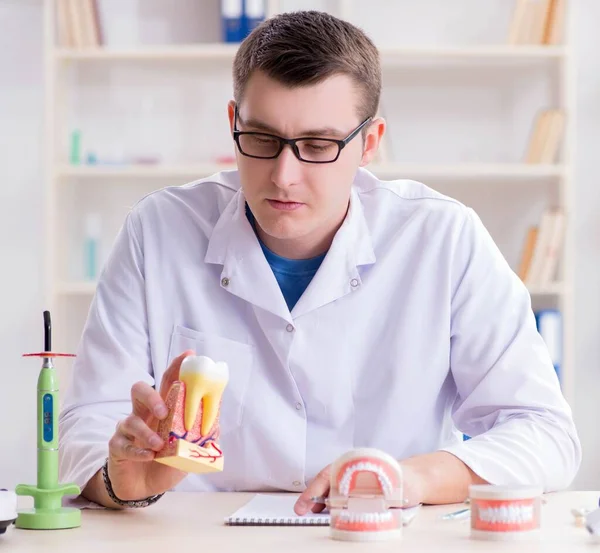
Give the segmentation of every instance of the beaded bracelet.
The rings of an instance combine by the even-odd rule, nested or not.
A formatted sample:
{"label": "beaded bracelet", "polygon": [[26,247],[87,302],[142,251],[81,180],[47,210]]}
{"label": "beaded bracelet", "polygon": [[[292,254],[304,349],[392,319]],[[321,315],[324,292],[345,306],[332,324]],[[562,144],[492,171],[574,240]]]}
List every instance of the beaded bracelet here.
{"label": "beaded bracelet", "polygon": [[154,495],[144,499],[138,500],[131,500],[125,501],[118,498],[113,491],[112,484],[108,474],[108,459],[107,457],[102,469],[102,475],[106,490],[109,496],[113,502],[121,506],[133,508],[142,508],[151,505],[160,499],[165,493]]}

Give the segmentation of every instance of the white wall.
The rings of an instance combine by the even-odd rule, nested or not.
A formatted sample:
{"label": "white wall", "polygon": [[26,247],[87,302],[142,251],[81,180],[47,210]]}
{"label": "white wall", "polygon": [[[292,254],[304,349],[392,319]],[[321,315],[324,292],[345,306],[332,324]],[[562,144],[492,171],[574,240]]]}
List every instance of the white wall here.
{"label": "white wall", "polygon": [[[0,348],[4,367],[0,367],[0,419],[3,423],[0,451],[0,487],[13,487],[16,483],[35,480],[35,393],[39,362],[20,358],[22,352],[38,350],[42,345],[42,272],[43,118],[42,0],[0,0],[0,194],[3,216],[0,220],[0,313]],[[437,91],[447,84],[448,75],[418,76],[421,86],[407,86],[411,81],[407,73],[387,81],[384,103],[390,124],[401,129],[392,145],[400,160],[481,161],[516,161],[525,146],[530,120],[520,114],[530,113],[535,103],[546,99],[540,72],[540,86],[531,88],[531,74],[519,73],[509,87],[501,73],[488,75],[497,86],[480,86],[467,71],[465,87],[446,88],[443,96]],[[600,41],[594,21],[600,21],[600,3],[595,0],[572,0],[574,39],[579,70],[577,78],[578,120],[576,142],[576,329],[576,399],[573,406],[584,446],[584,465],[575,485],[585,488],[600,488],[600,472],[594,468],[600,456],[600,437],[596,436],[595,421],[600,413],[593,390],[600,390],[598,365],[600,324],[599,303],[600,261],[597,254],[600,231],[600,219],[596,215],[600,199],[595,177],[596,145],[600,138],[600,108],[597,101],[600,88]],[[386,19],[364,7],[356,15],[371,34],[391,21],[403,43],[414,44],[503,41],[513,4],[507,0],[428,0],[418,3],[407,0],[395,3],[397,13],[390,15],[390,2],[371,0],[369,9],[386,6]],[[223,97],[227,97],[227,71],[220,70],[207,83],[192,76],[185,96],[167,87],[174,69],[165,67],[164,84],[155,89],[155,128],[167,140],[161,149],[171,160],[181,150],[174,146],[187,145],[180,162],[192,160],[200,122],[210,121],[210,127],[223,129],[211,143],[215,155],[227,146]],[[97,103],[98,109],[82,120],[86,127],[84,138],[109,149],[115,128],[121,137],[136,133],[135,88],[112,87],[111,98],[121,111],[110,130],[103,125],[115,111],[101,109],[105,80],[160,84],[154,76],[132,74],[125,66],[109,74],[107,69],[84,69],[77,78],[93,83],[71,97],[72,116]],[[109,41],[125,45],[133,41],[152,42],[173,37],[173,28],[161,21],[165,0],[102,0],[110,17]],[[510,261],[516,262],[525,228],[544,206],[534,204],[533,208],[513,202],[498,188],[492,187],[493,203],[480,194],[469,193],[469,202],[482,212]],[[152,185],[142,183],[123,196],[113,185],[83,192],[73,185],[68,202],[94,201],[119,205],[110,222],[111,233],[120,223],[124,208]],[[199,0],[180,0],[178,21],[186,22],[183,35],[211,37],[205,20],[197,25]],[[161,109],[183,109],[184,118],[174,121],[161,118]],[[494,207],[501,205],[515,223],[508,228]],[[442,24],[426,26],[433,5]],[[336,5],[334,1],[315,0],[301,5],[315,7]],[[86,303],[84,299],[75,311],[79,319],[85,315]],[[464,195],[465,187],[456,186],[442,191]],[[420,98],[422,108],[416,112],[407,107]],[[531,201],[541,191],[523,191]],[[300,4],[294,0],[286,0],[285,7],[294,8]],[[136,14],[143,16],[145,25],[136,25]],[[74,220],[71,235],[76,236],[79,223]],[[466,117],[476,109],[479,118]],[[418,148],[429,139],[429,149]],[[476,132],[485,138],[473,141]],[[184,145],[183,134],[191,139]]]}
{"label": "white wall", "polygon": [[40,364],[37,359],[22,359],[21,353],[39,351],[43,346],[43,296],[40,284],[43,278],[43,185],[42,180],[43,102],[42,13],[39,1],[0,0],[0,296],[0,431],[0,487],[11,487],[20,482],[35,483],[36,455],[36,387]]}

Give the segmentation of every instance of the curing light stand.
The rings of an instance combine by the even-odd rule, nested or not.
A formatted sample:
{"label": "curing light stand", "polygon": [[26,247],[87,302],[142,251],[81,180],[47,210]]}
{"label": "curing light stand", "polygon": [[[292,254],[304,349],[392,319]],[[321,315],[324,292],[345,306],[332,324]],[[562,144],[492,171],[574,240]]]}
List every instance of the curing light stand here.
{"label": "curing light stand", "polygon": [[18,485],[15,490],[17,495],[31,496],[35,499],[33,509],[17,511],[16,527],[26,529],[61,529],[77,527],[81,525],[81,513],[79,509],[62,507],[62,497],[66,495],[78,495],[81,489],[75,484],[58,484],[58,429],[59,401],[58,379],[52,363],[52,357],[75,357],[72,354],[51,353],[51,329],[50,312],[44,311],[44,329],[45,347],[43,352],[23,355],[27,357],[43,357],[43,365],[38,379],[37,398],[37,485]]}

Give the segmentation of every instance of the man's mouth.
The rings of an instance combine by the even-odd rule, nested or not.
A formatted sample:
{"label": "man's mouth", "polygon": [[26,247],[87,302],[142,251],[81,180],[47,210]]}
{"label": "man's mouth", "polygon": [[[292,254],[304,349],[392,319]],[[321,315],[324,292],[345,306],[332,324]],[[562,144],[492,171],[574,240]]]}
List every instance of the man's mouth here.
{"label": "man's mouth", "polygon": [[298,202],[288,201],[284,201],[272,199],[267,199],[269,205],[274,208],[283,211],[293,211],[303,206],[305,204]]}

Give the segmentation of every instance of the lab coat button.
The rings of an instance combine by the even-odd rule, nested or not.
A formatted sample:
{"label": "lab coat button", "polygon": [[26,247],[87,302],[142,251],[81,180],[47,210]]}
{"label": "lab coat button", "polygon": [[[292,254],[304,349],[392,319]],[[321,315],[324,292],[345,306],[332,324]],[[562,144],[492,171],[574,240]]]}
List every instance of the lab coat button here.
{"label": "lab coat button", "polygon": [[354,288],[358,287],[359,283],[360,282],[356,279],[352,279],[350,283],[353,288]]}
{"label": "lab coat button", "polygon": [[302,408],[302,407],[301,403],[297,402],[295,406],[296,408],[296,410],[301,410]]}
{"label": "lab coat button", "polygon": [[296,480],[296,481],[293,482],[293,484],[295,487],[299,487],[301,484],[301,482]]}
{"label": "lab coat button", "polygon": [[294,330],[294,326],[291,324],[289,324],[286,326],[286,330],[289,332],[293,332]]}
{"label": "lab coat button", "polygon": [[230,281],[229,278],[225,277],[223,279],[222,277],[221,283],[224,287],[228,286]]}

